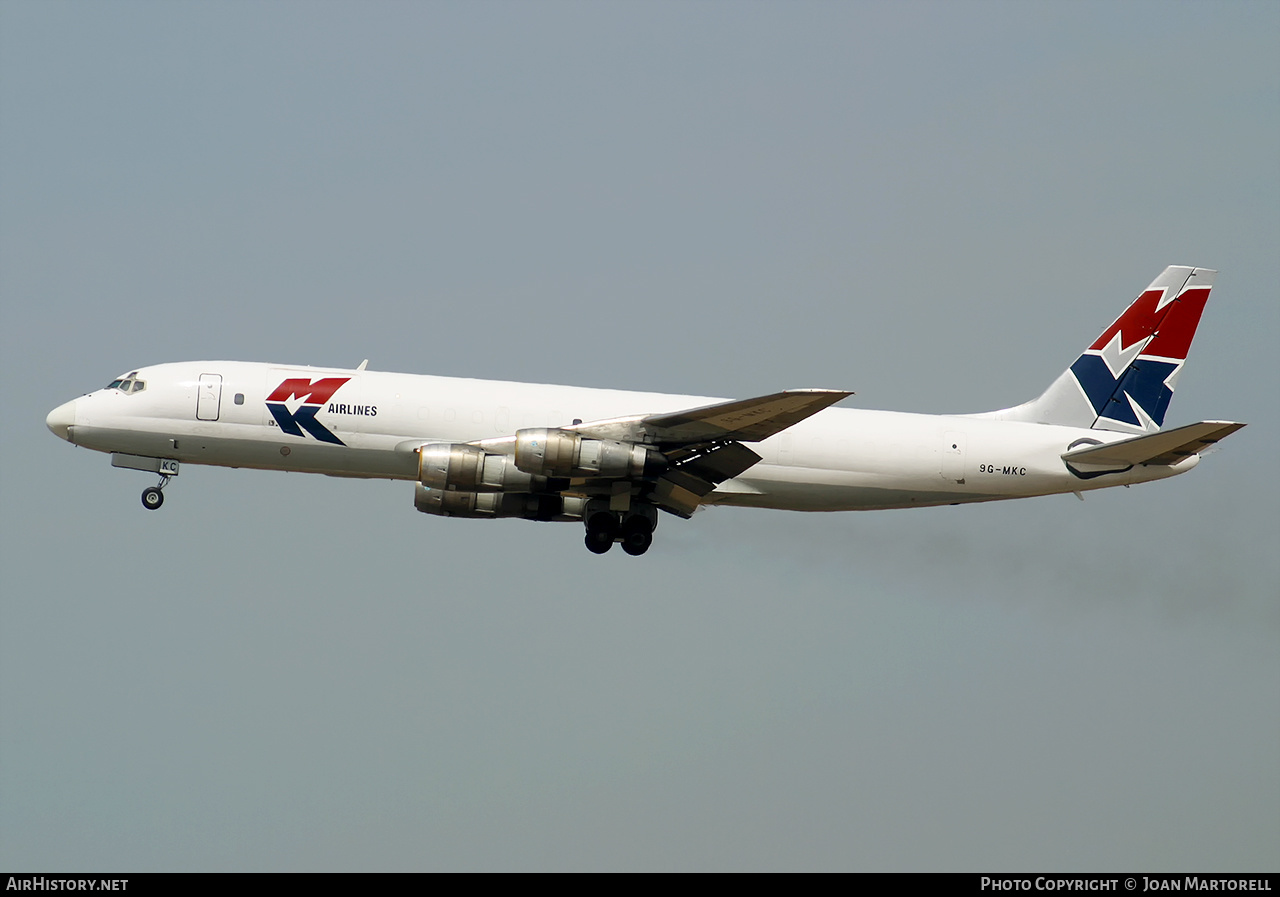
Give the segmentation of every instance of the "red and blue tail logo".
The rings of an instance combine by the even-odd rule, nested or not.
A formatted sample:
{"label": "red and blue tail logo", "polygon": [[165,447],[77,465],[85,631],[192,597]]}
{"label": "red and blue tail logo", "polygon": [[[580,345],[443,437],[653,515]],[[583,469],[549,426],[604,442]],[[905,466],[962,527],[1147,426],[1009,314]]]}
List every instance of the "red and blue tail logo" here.
{"label": "red and blue tail logo", "polygon": [[1097,417],[1093,427],[1127,429],[1156,430],[1162,424],[1211,288],[1214,271],[1199,268],[1173,267],[1166,269],[1092,345],[1073,364],[1069,371]]}
{"label": "red and blue tail logo", "polygon": [[[304,430],[319,441],[337,445],[346,444],[316,419],[316,415],[334,393],[351,379],[347,377],[322,378],[314,383],[307,378],[285,379],[267,398],[266,403],[270,412],[282,431],[287,434],[299,437],[304,437]],[[300,397],[304,402],[292,413],[286,403]]]}

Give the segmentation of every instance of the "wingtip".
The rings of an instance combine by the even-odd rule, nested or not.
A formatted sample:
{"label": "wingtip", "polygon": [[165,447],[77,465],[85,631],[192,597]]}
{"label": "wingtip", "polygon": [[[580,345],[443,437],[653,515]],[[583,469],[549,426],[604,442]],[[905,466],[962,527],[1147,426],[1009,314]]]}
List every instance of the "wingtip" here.
{"label": "wingtip", "polygon": [[842,398],[855,395],[855,391],[824,388],[797,388],[782,391],[786,394],[817,395],[827,394],[832,395],[838,395]]}

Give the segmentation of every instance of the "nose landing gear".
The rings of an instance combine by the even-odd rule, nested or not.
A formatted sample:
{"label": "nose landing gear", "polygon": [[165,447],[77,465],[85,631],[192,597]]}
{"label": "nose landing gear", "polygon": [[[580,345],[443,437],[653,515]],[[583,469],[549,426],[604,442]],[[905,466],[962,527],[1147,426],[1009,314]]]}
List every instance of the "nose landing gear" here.
{"label": "nose landing gear", "polygon": [[[160,482],[155,486],[149,487],[142,492],[141,500],[144,507],[149,510],[156,510],[164,503],[163,491],[171,478],[179,474],[179,461],[175,459],[144,456],[113,452],[111,456],[112,467],[138,470],[160,474]],[[177,448],[177,440],[171,440],[173,447]]]}
{"label": "nose landing gear", "polygon": [[141,496],[141,500],[144,507],[149,510],[156,510],[160,508],[164,500],[163,490],[168,483],[171,477],[167,475],[162,475],[158,485],[144,489]]}

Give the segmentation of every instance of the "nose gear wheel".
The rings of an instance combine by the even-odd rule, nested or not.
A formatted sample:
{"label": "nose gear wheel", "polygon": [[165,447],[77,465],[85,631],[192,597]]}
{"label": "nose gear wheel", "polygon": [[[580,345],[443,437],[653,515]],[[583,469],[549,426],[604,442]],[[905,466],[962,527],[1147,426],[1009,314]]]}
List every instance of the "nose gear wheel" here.
{"label": "nose gear wheel", "polygon": [[144,489],[141,496],[141,500],[144,507],[149,510],[157,510],[162,506],[164,499],[163,490],[168,483],[171,477],[163,474],[158,485]]}

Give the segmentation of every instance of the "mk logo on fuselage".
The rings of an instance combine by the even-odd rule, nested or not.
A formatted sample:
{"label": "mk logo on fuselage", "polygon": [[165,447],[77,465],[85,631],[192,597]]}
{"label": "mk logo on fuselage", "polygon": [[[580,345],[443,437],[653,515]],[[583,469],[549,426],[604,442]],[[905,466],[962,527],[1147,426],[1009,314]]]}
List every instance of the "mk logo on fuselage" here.
{"label": "mk logo on fuselage", "polygon": [[[337,445],[346,444],[316,419],[316,415],[335,392],[352,378],[345,377],[322,378],[314,382],[306,378],[286,379],[267,397],[266,404],[271,414],[283,432],[293,436],[303,437],[305,431],[319,441]],[[303,401],[296,411],[290,412],[285,402],[300,397]]]}

